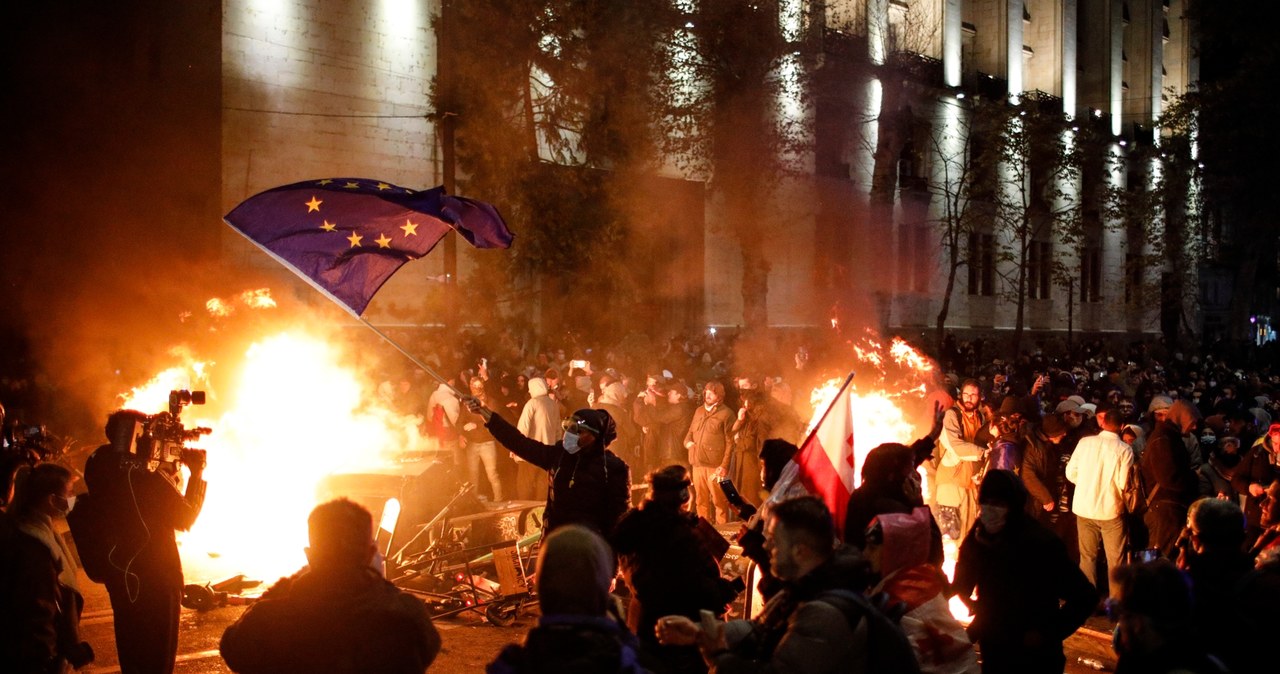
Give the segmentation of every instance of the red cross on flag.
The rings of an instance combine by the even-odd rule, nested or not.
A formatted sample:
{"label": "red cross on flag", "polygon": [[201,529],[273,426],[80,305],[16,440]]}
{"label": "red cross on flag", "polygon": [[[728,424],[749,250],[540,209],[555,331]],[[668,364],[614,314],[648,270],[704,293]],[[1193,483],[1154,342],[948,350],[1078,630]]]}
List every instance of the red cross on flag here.
{"label": "red cross on flag", "polygon": [[832,513],[835,523],[837,536],[842,536],[848,500],[855,487],[856,464],[854,450],[855,441],[851,391],[852,374],[850,374],[831,401],[817,424],[801,446],[795,460],[799,468],[798,476],[808,491],[824,501]]}

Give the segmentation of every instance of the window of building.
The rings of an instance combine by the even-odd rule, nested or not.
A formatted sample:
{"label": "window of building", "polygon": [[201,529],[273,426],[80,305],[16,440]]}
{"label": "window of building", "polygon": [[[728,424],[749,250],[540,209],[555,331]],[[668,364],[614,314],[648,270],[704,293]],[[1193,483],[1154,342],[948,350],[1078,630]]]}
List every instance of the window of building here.
{"label": "window of building", "polygon": [[974,232],[969,235],[968,267],[969,271],[968,286],[969,295],[990,296],[994,294],[995,276],[995,244],[993,235],[986,233],[980,233]]}
{"label": "window of building", "polygon": [[1132,303],[1140,301],[1142,294],[1142,283],[1143,271],[1142,256],[1137,254],[1129,253],[1126,255],[1125,272],[1124,299],[1126,303]]}
{"label": "window of building", "polygon": [[1053,259],[1051,242],[1045,241],[1033,241],[1030,246],[1026,279],[1027,299],[1049,299],[1052,279],[1052,269]]}
{"label": "window of building", "polygon": [[935,263],[929,247],[929,226],[925,224],[904,224],[898,227],[898,285],[901,290],[927,294]]}
{"label": "window of building", "polygon": [[1101,301],[1101,249],[1095,245],[1087,245],[1081,250],[1080,261],[1080,277],[1079,282],[1081,303],[1089,303]]}

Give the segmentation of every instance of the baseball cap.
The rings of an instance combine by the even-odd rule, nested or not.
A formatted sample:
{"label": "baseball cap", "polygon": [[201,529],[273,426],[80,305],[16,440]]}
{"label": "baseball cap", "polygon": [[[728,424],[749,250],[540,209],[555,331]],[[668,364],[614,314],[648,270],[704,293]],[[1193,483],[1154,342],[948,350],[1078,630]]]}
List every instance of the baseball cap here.
{"label": "baseball cap", "polygon": [[1147,411],[1152,412],[1169,409],[1172,405],[1173,401],[1171,397],[1164,395],[1157,395],[1152,398]]}
{"label": "baseball cap", "polygon": [[1066,412],[1073,412],[1080,413],[1082,405],[1071,398],[1069,398],[1059,403],[1056,407],[1055,412],[1059,414]]}

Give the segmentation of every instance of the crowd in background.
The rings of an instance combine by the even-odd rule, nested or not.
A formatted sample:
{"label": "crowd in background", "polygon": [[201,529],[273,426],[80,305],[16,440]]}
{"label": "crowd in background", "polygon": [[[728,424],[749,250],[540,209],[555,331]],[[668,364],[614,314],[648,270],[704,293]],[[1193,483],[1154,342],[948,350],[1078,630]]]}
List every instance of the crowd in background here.
{"label": "crowd in background", "polygon": [[[1159,343],[1133,343],[1114,351],[1092,341],[1061,357],[1036,348],[1008,359],[988,356],[982,342],[943,341],[934,383],[943,401],[926,436],[874,447],[859,466],[862,481],[844,513],[833,513],[797,481],[795,455],[813,411],[809,391],[849,369],[849,345],[780,337],[761,357],[746,357],[740,340],[710,333],[674,338],[654,348],[605,348],[566,338],[564,345],[529,353],[507,332],[425,353],[448,385],[408,369],[386,373],[374,392],[386,405],[420,418],[424,435],[492,501],[556,499],[591,479],[582,464],[644,479],[647,495],[638,503],[548,519],[537,570],[541,617],[524,642],[498,654],[488,671],[677,672],[833,671],[1060,672],[1066,664],[1062,642],[1087,621],[1110,619],[1119,672],[1253,672],[1274,668],[1269,639],[1280,626],[1280,377],[1266,351],[1244,348],[1182,353]],[[327,540],[319,563],[275,588],[224,636],[223,653],[238,672],[285,671],[292,649],[317,648],[314,634],[331,634],[354,606],[401,632],[380,633],[408,652],[406,671],[422,671],[441,645],[424,614],[387,583],[370,574],[368,512],[344,505],[330,507],[311,533]],[[71,510],[75,475],[41,468],[27,473],[4,514],[4,605],[55,605],[53,612],[5,611],[5,653],[81,665],[91,656],[64,623],[77,594],[66,574],[74,563],[47,523]],[[728,547],[714,527],[742,520],[736,541],[760,569],[763,608],[751,619],[728,611],[742,589],[721,577],[718,561]],[[353,650],[332,671],[365,671],[373,654],[352,640],[335,638],[324,648]],[[973,621],[963,627],[946,607],[953,595],[969,606]],[[307,615],[315,630],[283,629],[294,615]],[[744,503],[730,503],[720,480],[736,483]],[[957,549],[953,577],[944,575],[944,549]],[[378,661],[378,671],[400,671],[392,658]],[[30,577],[49,592],[33,597]]]}

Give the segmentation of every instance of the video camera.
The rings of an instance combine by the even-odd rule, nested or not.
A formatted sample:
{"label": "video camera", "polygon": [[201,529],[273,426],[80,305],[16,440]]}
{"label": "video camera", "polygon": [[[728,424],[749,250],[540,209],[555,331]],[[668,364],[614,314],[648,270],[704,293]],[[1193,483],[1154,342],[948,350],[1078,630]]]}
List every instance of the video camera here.
{"label": "video camera", "polygon": [[203,405],[207,399],[204,391],[172,390],[169,395],[169,410],[152,415],[138,415],[131,417],[140,427],[140,432],[131,424],[124,431],[122,438],[113,438],[113,442],[122,442],[117,448],[127,452],[133,451],[139,459],[146,462],[148,469],[154,470],[164,464],[174,467],[179,463],[204,465],[206,450],[186,447],[186,443],[198,440],[202,436],[211,433],[212,429],[205,427],[186,428],[180,420],[181,409],[190,404]]}

